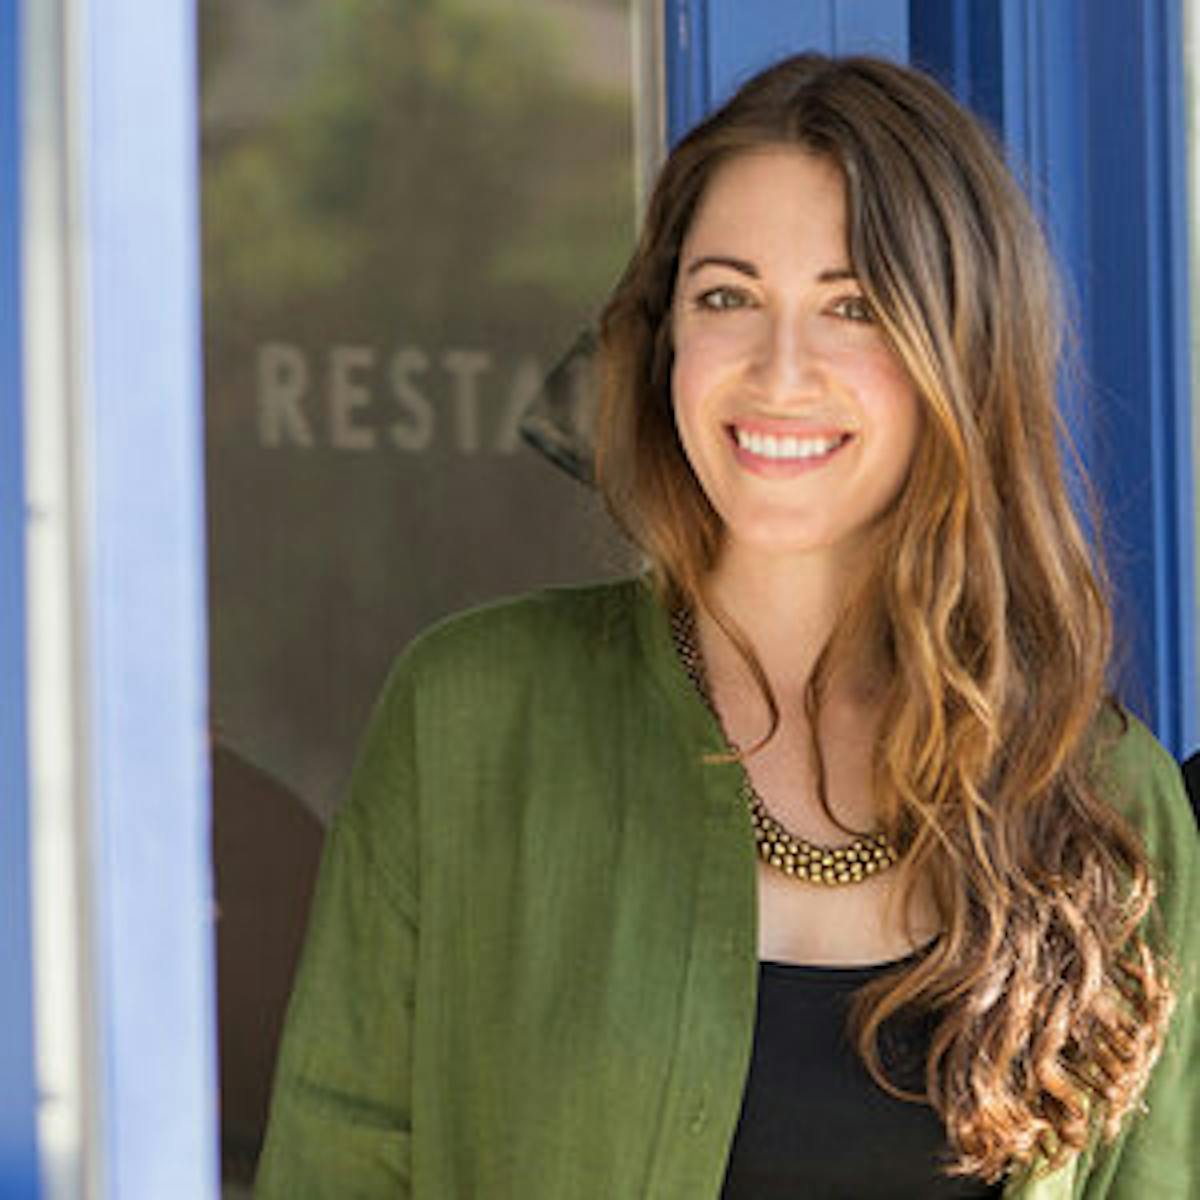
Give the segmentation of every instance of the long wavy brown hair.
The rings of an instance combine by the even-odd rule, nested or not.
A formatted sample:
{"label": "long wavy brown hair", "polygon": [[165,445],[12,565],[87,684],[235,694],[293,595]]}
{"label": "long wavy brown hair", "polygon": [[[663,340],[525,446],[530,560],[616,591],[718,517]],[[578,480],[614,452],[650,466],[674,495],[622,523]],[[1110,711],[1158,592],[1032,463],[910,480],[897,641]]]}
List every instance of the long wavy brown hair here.
{"label": "long wavy brown hair", "polygon": [[[635,254],[603,314],[597,473],[612,515],[647,557],[666,603],[700,605],[721,545],[722,525],[683,456],[672,413],[670,312],[682,242],[709,179],[733,156],[765,147],[793,146],[835,162],[846,180],[848,255],[863,291],[924,402],[923,434],[909,477],[880,534],[873,575],[852,600],[813,672],[806,697],[813,731],[831,664],[868,631],[887,668],[874,773],[882,826],[902,847],[903,895],[921,878],[932,880],[944,932],[926,955],[859,992],[853,1019],[860,1054],[879,1083],[895,1092],[879,1053],[884,1022],[903,1011],[934,1015],[924,1095],[946,1123],[955,1172],[990,1179],[1037,1161],[1057,1165],[1099,1133],[1110,1138],[1136,1102],[1161,1044],[1173,999],[1169,965],[1147,919],[1155,893],[1151,869],[1139,837],[1098,788],[1089,769],[1102,739],[1122,727],[1105,689],[1112,638],[1105,574],[1067,495],[1056,396],[1063,326],[1057,281],[1037,221],[987,131],[928,77],[884,61],[803,55],[786,60],[753,79],[674,148],[658,180]],[[713,612],[752,668],[776,722],[778,710],[765,673],[729,615]]]}

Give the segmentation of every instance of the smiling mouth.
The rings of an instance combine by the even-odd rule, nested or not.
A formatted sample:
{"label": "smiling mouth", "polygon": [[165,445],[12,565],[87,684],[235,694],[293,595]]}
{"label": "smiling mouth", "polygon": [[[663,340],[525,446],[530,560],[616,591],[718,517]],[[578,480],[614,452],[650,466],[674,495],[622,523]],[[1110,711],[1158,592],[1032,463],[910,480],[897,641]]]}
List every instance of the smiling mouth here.
{"label": "smiling mouth", "polygon": [[827,456],[847,442],[851,436],[845,433],[821,436],[810,436],[780,435],[754,432],[733,426],[730,431],[737,446],[743,451],[760,458],[778,462],[803,462],[816,460]]}

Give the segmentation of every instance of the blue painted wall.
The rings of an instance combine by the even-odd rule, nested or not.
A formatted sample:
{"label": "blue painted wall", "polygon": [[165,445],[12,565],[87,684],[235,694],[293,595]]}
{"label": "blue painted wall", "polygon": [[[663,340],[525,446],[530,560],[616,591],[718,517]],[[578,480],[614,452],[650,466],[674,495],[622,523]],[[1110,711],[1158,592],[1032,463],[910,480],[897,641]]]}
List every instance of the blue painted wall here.
{"label": "blue painted wall", "polygon": [[1131,657],[1133,695],[1165,743],[1178,753],[1200,742],[1196,707],[1192,487],[1185,111],[1182,77],[1182,15],[1179,0],[1112,1],[1080,6],[1087,57],[1084,100],[1088,198],[1086,235],[1089,300],[1089,359],[1097,396],[1094,471],[1105,497],[1116,580],[1123,590],[1122,640]]}
{"label": "blue painted wall", "polygon": [[807,49],[837,54],[872,53],[907,62],[910,32],[908,0],[806,0],[802,3],[780,3],[776,0],[665,0],[668,135],[672,143],[705,113],[728,96],[747,78],[781,56]]}
{"label": "blue painted wall", "polygon": [[0,964],[0,1174],[0,1195],[9,1200],[30,1200],[38,1195],[33,1022],[29,829],[29,787],[26,716],[26,652],[24,533],[25,514],[23,458],[20,239],[21,231],[20,190],[21,133],[19,5],[0,4]]}
{"label": "blue painted wall", "polygon": [[1083,372],[1063,389],[1063,404],[1073,439],[1100,494],[1105,521],[1103,534],[1117,590],[1117,663],[1121,693],[1178,755],[1200,743],[1196,704],[1194,547],[1189,340],[1182,15],[1179,0],[987,0],[923,0],[914,6],[913,62],[930,69],[1001,131],[1011,159],[1041,210],[1068,285]]}
{"label": "blue painted wall", "polygon": [[28,776],[26,704],[24,521],[25,517],[23,461],[20,242],[20,31],[17,5],[0,5],[0,782],[0,963],[0,1133],[0,1196],[20,1200],[38,1195],[33,1025]]}

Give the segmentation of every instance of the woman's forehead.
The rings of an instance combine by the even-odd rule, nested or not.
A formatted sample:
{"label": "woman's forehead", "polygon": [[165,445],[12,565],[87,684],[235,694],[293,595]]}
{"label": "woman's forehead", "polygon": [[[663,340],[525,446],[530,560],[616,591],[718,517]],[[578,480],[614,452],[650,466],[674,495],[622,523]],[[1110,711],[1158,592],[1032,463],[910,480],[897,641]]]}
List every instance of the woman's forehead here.
{"label": "woman's forehead", "polygon": [[734,247],[777,246],[780,241],[802,244],[814,238],[825,244],[832,240],[845,249],[845,184],[840,168],[831,160],[798,147],[779,146],[742,152],[716,168],[702,193],[683,240],[683,255],[729,253]]}

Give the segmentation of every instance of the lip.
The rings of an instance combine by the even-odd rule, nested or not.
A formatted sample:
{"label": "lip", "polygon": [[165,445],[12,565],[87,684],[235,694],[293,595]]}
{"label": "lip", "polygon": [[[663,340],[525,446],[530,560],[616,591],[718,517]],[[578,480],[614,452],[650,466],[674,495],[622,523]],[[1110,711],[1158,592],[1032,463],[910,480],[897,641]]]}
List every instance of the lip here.
{"label": "lip", "polygon": [[[736,461],[745,469],[754,474],[767,478],[790,478],[820,470],[838,456],[853,439],[853,434],[845,429],[805,427],[787,421],[753,420],[741,421],[726,426],[726,432]],[[770,438],[776,441],[793,440],[797,450],[805,443],[809,443],[810,453],[788,457],[777,457],[757,452],[739,443],[738,431],[758,437]],[[813,454],[811,447],[814,442],[829,443],[828,449]]]}
{"label": "lip", "polygon": [[850,431],[842,425],[824,424],[784,417],[740,417],[727,421],[726,428],[731,434],[740,429],[746,432],[780,437],[793,436],[800,438],[836,438],[846,436]]}

